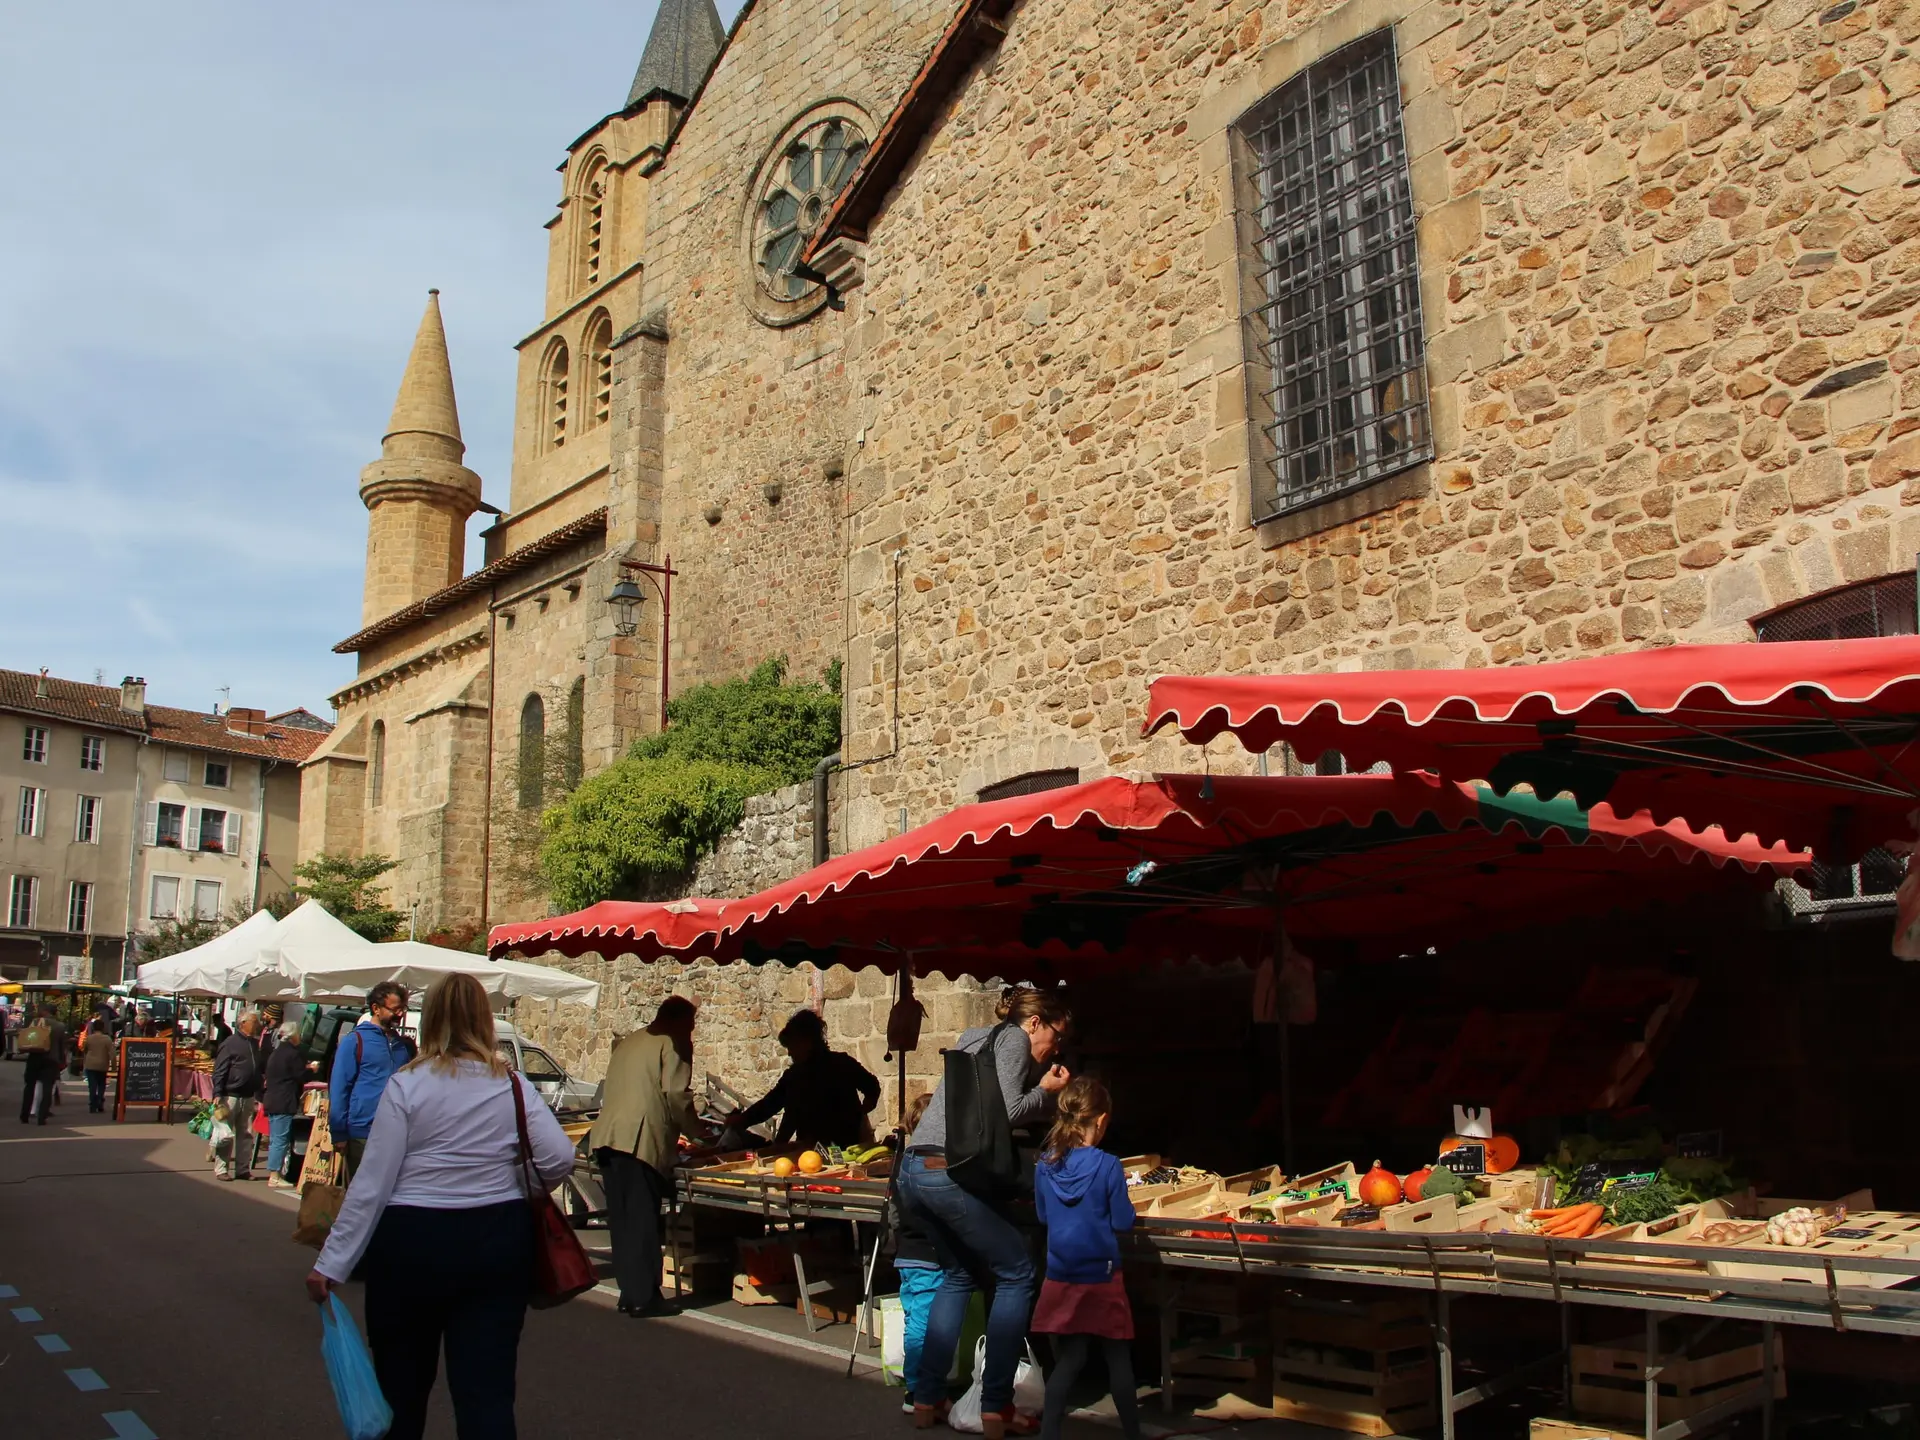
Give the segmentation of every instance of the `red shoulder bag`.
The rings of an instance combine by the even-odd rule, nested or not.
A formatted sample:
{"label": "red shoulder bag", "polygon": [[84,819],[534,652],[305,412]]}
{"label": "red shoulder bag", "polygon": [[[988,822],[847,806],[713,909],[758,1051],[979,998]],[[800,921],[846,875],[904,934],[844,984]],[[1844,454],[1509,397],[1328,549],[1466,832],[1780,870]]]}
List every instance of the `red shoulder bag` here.
{"label": "red shoulder bag", "polygon": [[533,1308],[551,1308],[593,1288],[599,1282],[596,1270],[571,1226],[542,1185],[534,1168],[525,1108],[518,1079],[508,1076],[514,1102],[520,1154],[528,1201],[535,1221],[534,1284],[528,1301]]}

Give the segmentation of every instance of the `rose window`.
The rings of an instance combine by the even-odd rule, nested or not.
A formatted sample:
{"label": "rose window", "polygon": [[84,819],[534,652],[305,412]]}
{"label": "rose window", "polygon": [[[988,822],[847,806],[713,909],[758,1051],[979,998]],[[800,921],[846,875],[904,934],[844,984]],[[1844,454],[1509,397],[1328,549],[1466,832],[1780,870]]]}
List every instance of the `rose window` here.
{"label": "rose window", "polygon": [[795,300],[804,295],[812,286],[794,273],[802,254],[869,147],[855,126],[837,117],[808,128],[795,139],[772,169],[759,202],[754,254],[764,287],[778,300]]}

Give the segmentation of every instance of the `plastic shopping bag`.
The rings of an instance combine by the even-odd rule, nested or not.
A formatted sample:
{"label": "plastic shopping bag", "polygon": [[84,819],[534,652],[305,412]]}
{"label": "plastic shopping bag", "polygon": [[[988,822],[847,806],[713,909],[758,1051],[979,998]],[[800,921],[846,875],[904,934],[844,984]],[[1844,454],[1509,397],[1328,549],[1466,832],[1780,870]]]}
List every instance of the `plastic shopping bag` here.
{"label": "plastic shopping bag", "polygon": [[884,1296],[877,1303],[877,1317],[882,1339],[882,1370],[885,1381],[891,1385],[911,1385],[911,1377],[904,1376],[906,1319],[900,1296]]}
{"label": "plastic shopping bag", "polygon": [[1017,1411],[1031,1415],[1042,1415],[1045,1405],[1045,1377],[1038,1364],[1029,1344],[1024,1356],[1017,1366],[1013,1392],[1013,1403]]}
{"label": "plastic shopping bag", "polygon": [[391,1427],[394,1415],[380,1388],[369,1352],[354,1320],[337,1296],[330,1295],[322,1311],[322,1355],[348,1440],[381,1440]]}
{"label": "plastic shopping bag", "polygon": [[947,1418],[948,1427],[957,1432],[976,1434],[983,1433],[982,1412],[982,1385],[987,1341],[983,1334],[977,1341],[974,1354],[971,1382],[961,1398],[952,1405]]}

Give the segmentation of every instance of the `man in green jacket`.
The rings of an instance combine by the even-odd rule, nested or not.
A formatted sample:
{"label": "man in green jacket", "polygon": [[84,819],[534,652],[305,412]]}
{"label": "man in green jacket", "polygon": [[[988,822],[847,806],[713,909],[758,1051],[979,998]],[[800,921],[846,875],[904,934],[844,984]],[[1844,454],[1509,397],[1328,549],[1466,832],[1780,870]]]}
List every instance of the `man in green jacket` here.
{"label": "man in green jacket", "polygon": [[681,1308],[661,1295],[662,1248],[661,1207],[671,1195],[678,1137],[699,1138],[691,1090],[692,1036],[696,1021],[696,1007],[685,997],[669,996],[645,1030],[623,1037],[614,1047],[606,1076],[602,1107],[588,1139],[606,1189],[614,1274],[620,1291],[619,1309],[632,1317],[674,1315]]}

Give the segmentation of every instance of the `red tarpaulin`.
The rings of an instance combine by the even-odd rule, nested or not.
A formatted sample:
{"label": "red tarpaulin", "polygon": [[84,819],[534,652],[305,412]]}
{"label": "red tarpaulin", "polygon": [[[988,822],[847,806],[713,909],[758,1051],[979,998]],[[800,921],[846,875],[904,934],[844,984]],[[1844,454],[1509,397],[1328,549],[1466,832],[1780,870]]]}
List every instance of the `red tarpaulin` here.
{"label": "red tarpaulin", "polygon": [[1305,761],[1336,750],[1356,769],[1384,761],[1398,771],[1426,770],[1455,779],[1485,779],[1501,794],[1522,783],[1544,796],[1570,792],[1584,809],[1604,801],[1620,814],[1648,810],[1658,822],[1677,818],[1849,856],[1911,830],[1904,816],[1920,802],[1920,636],[1873,639],[1667,648],[1573,661],[1483,668],[1237,677],[1166,677],[1152,684],[1147,733],[1171,725],[1199,744],[1230,731],[1256,753],[1284,741]]}
{"label": "red tarpaulin", "polygon": [[947,972],[1057,976],[1129,961],[1255,959],[1269,947],[1278,913],[1291,933],[1394,944],[1432,941],[1530,917],[1558,918],[1699,891],[1716,878],[1681,863],[1703,855],[1734,884],[1791,872],[1806,858],[1640,818],[1492,796],[1478,788],[1413,774],[1339,777],[1160,777],[1148,783],[1116,778],[959,809],[908,834],[842,857],[747,899],[658,905],[605,902],[578,914],[494,930],[490,950],[730,960],[795,959],[894,966],[910,955]]}

